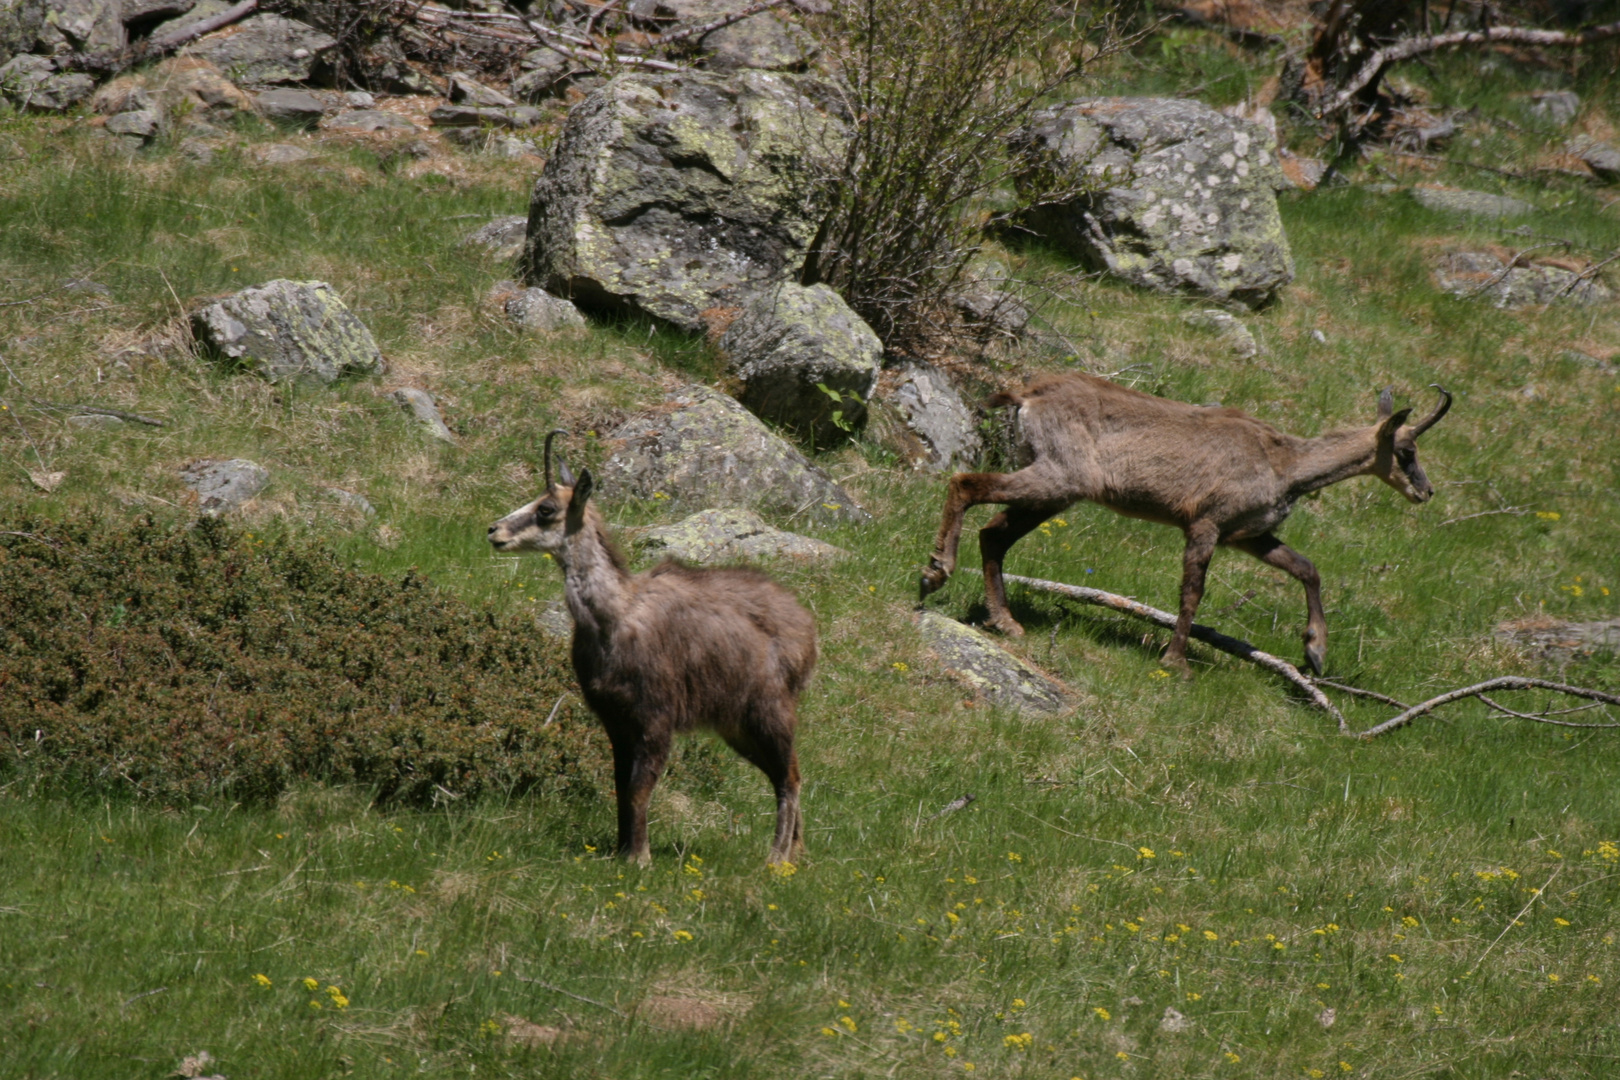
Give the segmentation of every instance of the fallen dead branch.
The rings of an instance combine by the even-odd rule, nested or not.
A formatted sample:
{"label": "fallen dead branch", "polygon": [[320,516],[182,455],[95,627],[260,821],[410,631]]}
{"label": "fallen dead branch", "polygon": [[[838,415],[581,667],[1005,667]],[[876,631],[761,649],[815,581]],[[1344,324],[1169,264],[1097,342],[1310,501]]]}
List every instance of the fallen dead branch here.
{"label": "fallen dead branch", "polygon": [[[1582,729],[1620,729],[1620,722],[1586,724],[1552,718],[1573,710],[1526,712],[1509,709],[1487,696],[1491,691],[1540,689],[1590,700],[1601,705],[1620,706],[1620,695],[1546,680],[1519,676],[1502,676],[1436,696],[1411,707],[1389,696],[1331,681],[1309,679],[1288,661],[1256,649],[1252,644],[1195,623],[1189,635],[1194,639],[1280,675],[1336,719],[1340,733],[1368,740],[1406,725],[1444,705],[1474,696],[1500,714],[1539,723]],[[1101,590],[1009,574],[1004,579],[1027,587],[1117,611],[1168,628],[1174,628],[1176,616],[1131,599]],[[1360,733],[1352,733],[1343,715],[1321,691],[1323,686],[1384,703],[1403,710],[1395,716]]]}
{"label": "fallen dead branch", "polygon": [[[1202,624],[1193,624],[1189,637],[1277,674],[1297,687],[1316,705],[1334,717],[1342,734],[1350,734],[1347,720],[1319,688],[1288,661],[1262,651],[1245,641],[1231,637]],[[1090,588],[1008,574],[1003,579],[1028,587],[1107,608],[1169,628],[1174,628],[1177,616],[1120,595]]]}

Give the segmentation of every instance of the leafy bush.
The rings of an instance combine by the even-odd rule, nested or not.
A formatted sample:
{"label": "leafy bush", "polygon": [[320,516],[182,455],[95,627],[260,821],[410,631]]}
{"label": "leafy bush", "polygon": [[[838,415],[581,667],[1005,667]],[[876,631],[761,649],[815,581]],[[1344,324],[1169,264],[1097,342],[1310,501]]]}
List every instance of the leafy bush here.
{"label": "leafy bush", "polygon": [[582,706],[574,705],[543,727],[552,704],[574,684],[564,646],[537,633],[531,624],[478,612],[441,593],[412,572],[397,580],[349,570],[318,543],[301,538],[269,543],[222,521],[167,522],[148,517],[129,522],[83,514],[63,521],[28,520],[0,523],[0,765],[3,780],[68,791],[123,789],[168,801],[218,796],[247,800],[269,800],[298,778],[371,785],[379,799],[421,804],[447,792],[462,795],[575,783],[595,726]]}

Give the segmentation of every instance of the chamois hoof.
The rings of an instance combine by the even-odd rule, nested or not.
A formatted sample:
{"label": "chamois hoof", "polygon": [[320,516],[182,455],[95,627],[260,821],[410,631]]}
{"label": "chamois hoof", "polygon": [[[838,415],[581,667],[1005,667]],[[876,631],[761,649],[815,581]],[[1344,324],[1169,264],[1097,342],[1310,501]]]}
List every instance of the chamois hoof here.
{"label": "chamois hoof", "polygon": [[919,600],[925,599],[929,595],[941,588],[946,584],[949,578],[949,572],[936,561],[931,560],[930,565],[921,572],[919,579]]}
{"label": "chamois hoof", "polygon": [[986,625],[1009,637],[1022,637],[1025,633],[1024,628],[1011,615],[999,615],[987,619]]}
{"label": "chamois hoof", "polygon": [[1325,646],[1307,645],[1305,649],[1305,660],[1312,671],[1318,678],[1324,674],[1325,654]]}

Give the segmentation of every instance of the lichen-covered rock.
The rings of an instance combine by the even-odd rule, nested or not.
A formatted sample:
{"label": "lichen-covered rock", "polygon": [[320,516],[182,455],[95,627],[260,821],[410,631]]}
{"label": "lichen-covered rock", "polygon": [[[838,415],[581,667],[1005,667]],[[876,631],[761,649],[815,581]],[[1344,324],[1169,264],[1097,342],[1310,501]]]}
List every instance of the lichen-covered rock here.
{"label": "lichen-covered rock", "polygon": [[756,507],[824,522],[841,521],[864,522],[870,517],[843,488],[734,400],[706,387],[690,386],[671,395],[659,410],[629,420],[610,436],[615,449],[601,469],[602,479],[615,489],[638,497],[706,507]]}
{"label": "lichen-covered rock", "polygon": [[279,126],[295,129],[308,129],[317,126],[326,112],[326,106],[320,99],[306,91],[294,89],[275,89],[259,93],[253,99],[258,113]]}
{"label": "lichen-covered rock", "polygon": [[221,358],[249,368],[274,383],[289,379],[327,384],[345,375],[374,373],[383,369],[382,357],[368,329],[346,306],[326,282],[277,279],[207,306],[192,315],[193,333],[203,347]]}
{"label": "lichen-covered rock", "polygon": [[45,0],[0,0],[0,64],[8,62],[17,54],[25,53],[34,47],[45,21],[46,9]]}
{"label": "lichen-covered rock", "polygon": [[[725,72],[748,68],[781,71],[801,71],[820,53],[820,46],[813,36],[777,11],[763,11],[691,40],[692,46],[704,59],[708,69]],[[652,5],[643,5],[642,17],[653,16],[669,33],[703,25],[743,9],[746,0],[658,0]]]}
{"label": "lichen-covered rock", "polygon": [[1452,253],[1442,257],[1434,272],[1435,283],[1441,289],[1461,298],[1484,297],[1497,308],[1513,309],[1559,302],[1582,306],[1613,301],[1613,292],[1596,278],[1584,278],[1572,271],[1558,267],[1535,264],[1508,268],[1502,259],[1489,252],[1465,252]]}
{"label": "lichen-covered rock", "polygon": [[934,611],[923,609],[916,614],[917,628],[947,674],[990,704],[1027,712],[1046,714],[1062,713],[1070,709],[1070,693],[1060,684],[1039,672],[975,629]]}
{"label": "lichen-covered rock", "polygon": [[204,37],[188,49],[191,55],[207,60],[236,83],[303,83],[324,70],[329,56],[337,46],[337,40],[303,22],[270,13],[253,15],[237,25]]}
{"label": "lichen-covered rock", "polygon": [[1424,186],[1410,188],[1411,196],[1422,205],[1429,209],[1472,217],[1493,218],[1521,216],[1535,213],[1536,206],[1512,197],[1477,191]]}
{"label": "lichen-covered rock", "polygon": [[1294,277],[1293,262],[1274,194],[1288,185],[1279,167],[1275,139],[1261,126],[1224,115],[1194,100],[1150,98],[1103,98],[1081,100],[1039,112],[1014,139],[1014,149],[1025,158],[1019,185],[1025,193],[1046,187],[1054,177],[1076,177],[1090,189],[1078,198],[1033,207],[1024,213],[1025,224],[1094,266],[1144,288],[1261,306]]}
{"label": "lichen-covered rock", "polygon": [[1520,649],[1546,662],[1561,665],[1602,655],[1620,655],[1620,618],[1585,622],[1573,622],[1542,616],[1504,622],[1495,628],[1494,636],[1500,641]]}
{"label": "lichen-covered rock", "polygon": [[721,337],[717,347],[743,386],[740,401],[756,415],[793,430],[820,447],[838,442],[865,422],[866,406],[881,363],[883,347],[876,335],[830,287],[820,284],[808,287],[785,281],[757,294]]}
{"label": "lichen-covered rock", "polygon": [[451,127],[529,128],[539,124],[545,119],[544,114],[532,106],[516,105],[504,107],[463,104],[454,104],[436,107],[428,116],[434,126]]}
{"label": "lichen-covered rock", "polygon": [[584,317],[574,304],[538,288],[530,288],[517,291],[505,300],[504,309],[508,317],[524,329],[547,332],[563,329],[579,328],[586,325]]}
{"label": "lichen-covered rock", "polygon": [[532,193],[525,272],[529,281],[589,308],[638,310],[692,332],[704,329],[704,310],[740,306],[751,293],[792,276],[800,269],[821,219],[814,182],[819,166],[843,144],[843,127],[816,98],[820,84],[801,77],[747,70],[729,78],[697,72],[619,75],[574,107]]}
{"label": "lichen-covered rock", "polygon": [[119,0],[46,0],[46,22],[64,35],[69,43],[78,50],[93,51],[122,48],[127,41]]}
{"label": "lichen-covered rock", "polygon": [[258,494],[268,484],[270,476],[268,469],[250,460],[242,459],[221,460],[203,459],[190,463],[180,473],[182,482],[197,495],[199,508],[205,515],[216,516],[237,508]]}
{"label": "lichen-covered rock", "polygon": [[884,405],[892,416],[889,423],[901,428],[884,442],[899,444],[895,447],[911,464],[936,472],[954,473],[973,468],[984,450],[977,421],[944,372],[928,364],[906,364],[884,376],[881,393]]}
{"label": "lichen-covered rock", "polygon": [[483,248],[499,259],[514,259],[521,254],[527,230],[527,217],[507,216],[495,219],[469,233],[462,241],[463,246],[473,246]]}
{"label": "lichen-covered rock", "polygon": [[695,564],[779,558],[810,560],[847,555],[844,550],[822,541],[773,528],[752,510],[733,508],[704,510],[672,525],[651,528],[640,531],[632,543],[639,554],[665,555]]}
{"label": "lichen-covered rock", "polygon": [[415,132],[419,130],[411,120],[401,115],[383,110],[369,109],[345,110],[323,121],[321,126],[326,130],[360,132],[397,131]]}
{"label": "lichen-covered rock", "polygon": [[92,95],[95,87],[93,79],[82,73],[57,73],[55,63],[48,57],[24,54],[14,57],[0,67],[0,95],[17,108],[42,112],[63,112]]}

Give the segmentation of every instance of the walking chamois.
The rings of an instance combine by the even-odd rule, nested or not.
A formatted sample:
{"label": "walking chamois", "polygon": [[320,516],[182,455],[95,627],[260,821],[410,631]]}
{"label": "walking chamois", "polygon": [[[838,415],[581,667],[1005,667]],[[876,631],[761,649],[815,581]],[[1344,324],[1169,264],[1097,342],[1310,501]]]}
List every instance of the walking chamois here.
{"label": "walking chamois", "polygon": [[647,832],[647,803],[669,757],[674,735],[710,728],[767,776],[777,795],[776,831],[768,862],[794,862],[802,852],[799,770],[794,746],[797,700],[818,656],[814,620],[789,592],[763,574],[749,569],[697,569],[667,561],[645,573],[632,575],[590,500],[593,482],[588,468],[577,477],[561,462],[559,484],[551,480],[552,431],[545,439],[545,490],[540,497],[491,525],[487,537],[498,552],[533,550],[549,554],[563,568],[566,603],[573,619],[572,662],[584,699],[605,728],[613,751],[618,815],[618,855],[644,865],[652,861]]}
{"label": "walking chamois", "polygon": [[1177,527],[1186,535],[1179,616],[1163,662],[1188,672],[1184,650],[1203,591],[1207,566],[1216,545],[1232,546],[1292,575],[1304,585],[1308,610],[1304,658],[1319,676],[1323,670],[1327,632],[1320,596],[1320,578],[1312,563],[1273,535],[1301,496],[1353,476],[1374,475],[1417,504],[1428,500],[1434,491],[1417,460],[1416,439],[1446,415],[1453,397],[1437,385],[1441,400],[1427,418],[1407,426],[1410,409],[1393,410],[1390,388],[1380,394],[1376,421],[1371,426],[1329,432],[1316,438],[1293,437],[1235,409],[1196,406],[1150,395],[1083,373],[1040,376],[1020,389],[991,397],[988,407],[1017,406],[1017,442],[1031,464],[1013,473],[962,473],[950,479],[942,523],[928,567],[921,574],[922,597],[942,587],[954,570],[965,510],[981,503],[1006,505],[979,533],[990,625],[1012,636],[1024,632],[1007,608],[1001,565],[1009,548],[1025,534],[1079,500],[1090,500],[1121,514]]}

